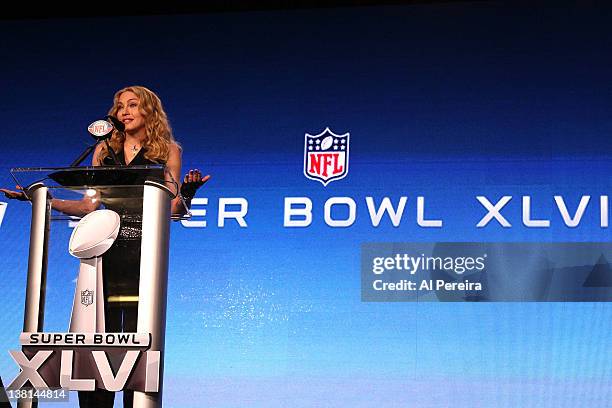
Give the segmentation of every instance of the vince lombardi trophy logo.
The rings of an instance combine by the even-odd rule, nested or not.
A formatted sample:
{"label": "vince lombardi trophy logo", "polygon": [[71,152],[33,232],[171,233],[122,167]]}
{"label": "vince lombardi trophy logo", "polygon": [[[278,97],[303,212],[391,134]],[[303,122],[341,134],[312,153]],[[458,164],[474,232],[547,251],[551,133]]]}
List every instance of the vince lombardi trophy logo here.
{"label": "vince lombardi trophy logo", "polygon": [[94,291],[88,290],[83,290],[85,291],[81,291],[81,304],[82,304],[87,307],[88,306],[92,304],[94,299],[93,294],[94,296]]}

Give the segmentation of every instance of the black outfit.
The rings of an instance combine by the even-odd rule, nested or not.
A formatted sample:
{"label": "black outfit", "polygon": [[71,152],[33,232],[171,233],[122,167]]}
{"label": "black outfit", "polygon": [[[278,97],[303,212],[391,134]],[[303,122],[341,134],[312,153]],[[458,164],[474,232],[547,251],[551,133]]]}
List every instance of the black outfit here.
{"label": "black outfit", "polygon": [[[142,227],[142,203],[138,206],[122,205],[118,203],[113,205],[105,204],[106,208],[117,212],[120,216],[120,229],[117,238],[112,246],[103,256],[103,277],[105,308],[105,324],[106,332],[137,332],[137,321],[138,303],[134,301],[108,301],[110,296],[137,296],[139,288],[140,258]],[[99,389],[91,392],[79,392],[79,405],[82,408],[104,407],[113,408],[115,393]],[[159,164],[144,158],[145,149],[141,149],[128,165],[140,165]],[[127,408],[133,406],[133,390],[123,390],[123,406]],[[123,150],[116,154],[122,165],[126,165]],[[112,164],[112,160],[108,156],[102,163]]]}

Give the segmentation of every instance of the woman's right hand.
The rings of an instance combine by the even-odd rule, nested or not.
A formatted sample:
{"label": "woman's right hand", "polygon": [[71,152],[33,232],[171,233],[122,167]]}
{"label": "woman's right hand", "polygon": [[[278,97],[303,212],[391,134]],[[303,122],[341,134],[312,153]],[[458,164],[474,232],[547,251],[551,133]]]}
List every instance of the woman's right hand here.
{"label": "woman's right hand", "polygon": [[[9,198],[10,199],[15,199],[21,201],[26,201],[30,200],[28,198],[23,191],[16,191],[0,188],[0,192],[4,193],[5,197]],[[18,186],[17,185],[17,189],[21,190],[22,189]]]}

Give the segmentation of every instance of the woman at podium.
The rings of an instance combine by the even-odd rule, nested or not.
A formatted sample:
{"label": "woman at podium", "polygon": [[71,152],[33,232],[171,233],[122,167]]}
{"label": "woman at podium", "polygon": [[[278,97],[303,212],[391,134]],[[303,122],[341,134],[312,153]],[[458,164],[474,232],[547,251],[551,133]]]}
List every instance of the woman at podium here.
{"label": "woman at podium", "polygon": [[[173,180],[179,180],[181,169],[181,148],[174,138],[165,112],[158,96],[147,88],[136,86],[132,86],[120,90],[116,93],[109,114],[115,117],[125,125],[124,132],[114,132],[109,143],[120,162],[124,166],[155,164],[165,164]],[[106,332],[137,332],[138,293],[140,266],[141,210],[133,211],[128,208],[122,208],[120,201],[115,208],[110,208],[121,215],[121,226],[116,242],[103,257],[104,273]],[[113,407],[114,393],[102,390],[91,392],[79,392],[80,407]],[[198,170],[190,170],[183,179],[182,192],[186,201],[190,201],[197,188],[207,181]],[[100,143],[94,152],[93,165],[113,165],[113,159],[105,144]],[[187,210],[181,200],[181,195],[172,200],[171,208],[172,214],[182,214]],[[123,393],[123,407],[132,407],[133,392],[126,389]]]}
{"label": "woman at podium", "polygon": [[[165,165],[169,181],[183,181],[178,184],[181,194],[176,196],[171,203],[172,215],[181,215],[185,213],[196,190],[208,180],[209,176],[203,177],[199,170],[189,170],[181,180],[181,147],[175,140],[160,98],[153,91],[141,86],[130,86],[116,92],[109,114],[118,119],[126,128],[121,132],[115,129],[108,143],[113,152],[109,151],[105,143],[99,143],[93,153],[92,166],[108,166],[112,165],[127,166],[161,164]],[[142,228],[142,206],[135,208],[119,200],[111,203],[105,201],[105,207],[118,213],[122,221],[117,239],[107,252],[103,254],[103,274],[105,325],[106,332],[137,332],[138,300]],[[86,196],[81,200],[68,200],[52,199],[52,208],[70,215],[83,216],[99,208],[101,201],[97,196]],[[113,407],[115,394],[104,389],[90,392],[79,392],[79,407]],[[133,403],[133,391],[125,390],[123,394],[124,407],[131,407]],[[23,193],[4,189],[0,189],[9,198],[26,199]]]}

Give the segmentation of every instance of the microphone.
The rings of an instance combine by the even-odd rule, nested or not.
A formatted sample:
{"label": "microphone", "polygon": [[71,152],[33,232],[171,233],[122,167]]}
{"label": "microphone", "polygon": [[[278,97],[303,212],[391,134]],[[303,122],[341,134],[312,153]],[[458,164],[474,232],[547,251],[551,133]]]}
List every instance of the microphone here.
{"label": "microphone", "polygon": [[104,160],[104,164],[111,165],[120,165],[121,163],[118,157],[110,145],[108,140],[112,137],[113,130],[115,129],[120,132],[125,131],[125,124],[120,121],[114,116],[110,115],[106,115],[104,120],[98,120],[89,125],[88,130],[90,134],[97,142],[93,145],[88,147],[71,165],[71,167],[76,167],[96,148],[97,144],[103,141],[106,145],[110,156],[111,162],[107,163],[106,157]]}
{"label": "microphone", "polygon": [[110,120],[117,131],[122,132],[125,130],[125,124],[119,120],[119,119],[114,116],[110,115],[106,115],[105,118]]}

